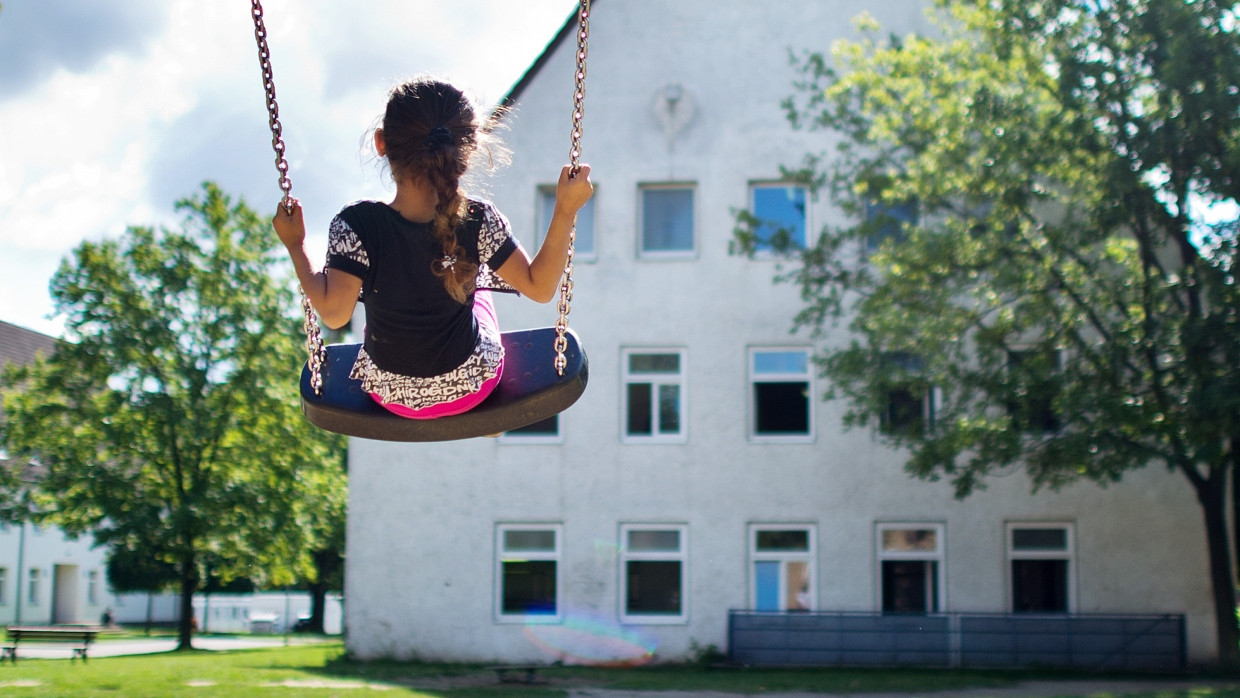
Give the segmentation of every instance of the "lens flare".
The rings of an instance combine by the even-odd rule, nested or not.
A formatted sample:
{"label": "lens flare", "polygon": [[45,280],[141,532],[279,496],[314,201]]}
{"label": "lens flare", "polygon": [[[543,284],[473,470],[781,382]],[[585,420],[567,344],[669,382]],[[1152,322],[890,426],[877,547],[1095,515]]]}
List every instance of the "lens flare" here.
{"label": "lens flare", "polygon": [[657,644],[651,639],[642,637],[639,633],[619,627],[613,623],[587,618],[568,616],[561,625],[529,625],[524,630],[525,636],[539,649],[565,664],[610,667],[625,667],[642,665],[652,661]]}

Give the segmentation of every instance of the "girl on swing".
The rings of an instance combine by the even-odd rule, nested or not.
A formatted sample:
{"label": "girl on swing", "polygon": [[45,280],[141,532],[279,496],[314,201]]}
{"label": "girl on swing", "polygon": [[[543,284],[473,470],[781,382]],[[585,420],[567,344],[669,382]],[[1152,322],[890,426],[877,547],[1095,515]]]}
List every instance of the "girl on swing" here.
{"label": "girl on swing", "polygon": [[565,165],[559,176],[554,210],[544,241],[532,260],[512,236],[507,219],[488,201],[468,199],[459,184],[473,155],[492,155],[491,124],[481,124],[469,99],[461,90],[445,82],[424,78],[398,85],[390,93],[381,127],[374,131],[376,152],[386,159],[397,189],[390,203],[366,200],[347,205],[330,223],[326,266],[316,271],[304,250],[305,228],[301,205],[295,199],[290,213],[281,206],[272,224],[288,251],[305,294],[328,327],[339,328],[349,321],[359,297],[367,309],[364,342],[351,374],[378,403],[395,414],[414,419],[429,419],[463,413],[481,403],[499,383],[505,357],[490,291],[518,292],[544,304],[555,296],[567,259],[569,235],[578,211],[593,195],[589,166],[583,164],[575,177]]}

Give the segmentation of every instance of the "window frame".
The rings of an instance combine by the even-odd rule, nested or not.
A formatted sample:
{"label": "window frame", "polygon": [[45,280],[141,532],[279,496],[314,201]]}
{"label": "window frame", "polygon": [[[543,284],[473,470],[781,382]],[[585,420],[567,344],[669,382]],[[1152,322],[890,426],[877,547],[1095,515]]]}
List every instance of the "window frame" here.
{"label": "window frame", "polygon": [[[699,220],[698,209],[699,204],[698,187],[696,182],[664,182],[660,183],[639,183],[637,201],[636,249],[638,259],[648,261],[678,261],[695,259],[698,253],[699,241],[698,224]],[[690,226],[691,241],[689,249],[649,250],[645,248],[646,230],[646,193],[654,191],[687,191],[691,194],[690,214],[692,218]]]}
{"label": "window frame", "polygon": [[[688,442],[688,407],[689,401],[688,356],[687,349],[680,347],[626,347],[621,350],[620,388],[621,392],[620,427],[621,442],[628,444],[682,444]],[[666,379],[674,374],[668,373],[650,373],[632,372],[630,359],[635,355],[672,355],[678,355],[678,372],[675,376],[679,392],[679,431],[675,433],[661,433],[658,427],[658,392],[655,386],[674,384]],[[629,434],[630,403],[629,386],[637,383],[647,383],[651,385],[652,415],[652,430],[650,434]]]}
{"label": "window frame", "polygon": [[[916,613],[914,612],[888,611],[883,607],[885,598],[883,565],[885,561],[936,562],[933,597],[927,594],[927,600],[933,600],[935,607],[926,611],[925,616],[946,613],[946,548],[945,543],[946,525],[941,522],[878,522],[875,526],[875,551],[876,557],[875,574],[876,606],[880,613]],[[933,551],[889,551],[884,549],[883,534],[887,531],[916,531],[918,530],[930,530],[935,532],[935,546]]]}
{"label": "window frame", "polygon": [[[817,610],[817,571],[816,526],[808,523],[750,523],[748,532],[749,572],[750,579],[748,599],[750,608],[759,612],[779,612],[800,611],[811,612]],[[787,607],[787,600],[781,593],[780,608],[773,611],[759,611],[758,606],[758,579],[757,566],[759,562],[779,562],[779,588],[787,589],[788,562],[804,562],[807,572],[807,582],[808,608],[799,609]],[[781,550],[760,550],[758,546],[759,533],[774,531],[804,531],[807,535],[807,549],[803,551]]]}
{"label": "window frame", "polygon": [[[1026,616],[1057,616],[1070,615],[1076,612],[1077,605],[1075,525],[1071,522],[1059,521],[1009,521],[1005,523],[1006,578],[1007,606],[1010,613]],[[1065,611],[1016,611],[1015,580],[1012,563],[1019,560],[1066,560],[1065,581]],[[1063,530],[1065,534],[1065,545],[1063,550],[1017,550],[1015,544],[1015,531],[1020,530]]]}
{"label": "window frame", "polygon": [[[764,220],[758,213],[756,192],[760,189],[792,189],[801,190],[803,197],[804,209],[801,224],[800,238],[796,245],[797,249],[805,249],[808,243],[809,231],[811,227],[810,216],[810,207],[811,195],[810,188],[805,184],[784,180],[757,180],[749,182],[749,192],[748,211],[760,227]],[[754,255],[759,258],[772,258],[777,256],[771,249],[769,244],[764,244],[761,239],[756,237],[757,230],[755,227],[755,240]]]}
{"label": "window frame", "polygon": [[[594,263],[598,260],[597,241],[597,208],[595,203],[598,198],[598,185],[595,184],[594,193],[591,199],[587,201],[582,210],[589,209],[590,219],[590,238],[591,246],[588,250],[580,247],[580,228],[578,232],[578,237],[574,247],[574,262]],[[551,197],[552,207],[555,199],[556,184],[541,184],[536,186],[535,207],[535,237],[536,249],[540,248],[545,237],[550,219],[545,217],[548,213],[546,208],[547,196]],[[581,215],[579,211],[578,217],[579,221]]]}
{"label": "window frame", "polygon": [[[747,402],[748,422],[747,427],[748,437],[751,442],[772,443],[812,443],[815,439],[816,391],[812,349],[805,346],[776,346],[761,345],[749,347],[747,353],[747,373],[748,379]],[[807,390],[806,403],[807,429],[805,433],[759,433],[759,407],[757,393],[757,383],[791,383],[805,381]],[[806,370],[805,374],[783,373],[758,373],[755,366],[757,355],[766,353],[803,353],[806,360]],[[764,380],[758,381],[759,375]]]}
{"label": "window frame", "polygon": [[[689,545],[687,524],[665,523],[622,523],[619,530],[618,563],[619,586],[618,611],[621,622],[638,625],[681,625],[689,623]],[[646,613],[629,613],[628,608],[628,591],[629,585],[628,562],[673,561],[680,563],[680,609],[678,614]],[[651,531],[660,532],[675,531],[678,535],[678,550],[674,552],[660,551],[644,551],[634,552],[629,549],[629,532]]]}
{"label": "window frame", "polygon": [[[493,611],[495,622],[501,624],[554,624],[562,622],[564,613],[563,594],[564,575],[563,570],[563,525],[559,523],[496,523],[494,537],[494,588]],[[555,561],[555,612],[551,614],[505,613],[503,609],[504,591],[504,562]],[[510,531],[551,531],[554,535],[555,545],[552,551],[509,551],[505,549],[504,534]]]}

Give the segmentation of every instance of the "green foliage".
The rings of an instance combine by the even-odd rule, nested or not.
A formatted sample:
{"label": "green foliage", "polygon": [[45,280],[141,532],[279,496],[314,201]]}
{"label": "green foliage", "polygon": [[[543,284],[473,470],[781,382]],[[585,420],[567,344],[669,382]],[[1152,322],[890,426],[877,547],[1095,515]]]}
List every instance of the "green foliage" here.
{"label": "green foliage", "polygon": [[303,359],[291,293],[272,276],[276,265],[268,223],[208,182],[200,195],[176,203],[184,217],[180,231],[132,227],[119,239],[82,243],[62,265],[50,283],[58,314],[65,318],[66,336],[48,360],[6,372],[2,438],[11,457],[35,462],[40,477],[32,484],[6,483],[34,507],[35,516],[74,532],[89,532],[123,561],[147,556],[156,568],[176,567],[183,590],[195,588],[207,569],[222,582],[245,577],[263,585],[281,585],[314,575],[311,555],[343,522],[345,488],[340,456],[342,440],[309,427],[300,413],[295,374]]}
{"label": "green foliage", "polygon": [[[923,429],[883,430],[880,438],[909,452],[908,471],[921,478],[951,480],[960,497],[984,486],[987,473],[1012,465],[1024,466],[1035,487],[1057,487],[1084,478],[1106,485],[1132,468],[1160,462],[1187,477],[1207,513],[1213,573],[1224,657],[1235,654],[1230,565],[1221,516],[1228,473],[1240,457],[1240,303],[1234,270],[1239,222],[1233,217],[1206,221],[1209,206],[1240,202],[1240,36],[1235,5],[1177,0],[994,0],[984,3],[940,0],[934,36],[882,37],[870,30],[863,40],[838,42],[830,53],[794,55],[801,77],[784,108],[793,127],[835,133],[836,151],[812,153],[787,173],[818,184],[856,223],[826,228],[808,250],[789,249],[780,280],[799,285],[806,302],[795,323],[825,341],[818,357],[835,395],[848,401],[847,425],[872,425],[896,385],[936,385],[940,398],[934,421]],[[864,212],[916,202],[917,218],[873,244],[889,224]],[[742,250],[753,223],[739,217],[736,239]],[[920,357],[915,376],[890,356]]]}

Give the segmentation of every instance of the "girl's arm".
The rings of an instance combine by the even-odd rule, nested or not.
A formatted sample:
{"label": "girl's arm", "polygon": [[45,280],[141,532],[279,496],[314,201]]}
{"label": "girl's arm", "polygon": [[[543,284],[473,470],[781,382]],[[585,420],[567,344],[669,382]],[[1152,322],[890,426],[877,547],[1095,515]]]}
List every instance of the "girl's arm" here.
{"label": "girl's arm", "polygon": [[306,235],[302,207],[295,198],[291,214],[280,205],[272,223],[278,236],[287,249],[302,289],[324,323],[330,328],[336,329],[349,323],[363,283],[362,279],[343,271],[330,269],[315,270],[305,250],[304,243]]}
{"label": "girl's arm", "polygon": [[556,191],[556,201],[553,214],[544,240],[532,262],[520,247],[496,271],[501,278],[520,293],[540,303],[545,303],[554,298],[566,265],[569,233],[574,224],[577,212],[593,195],[593,186],[589,179],[590,166],[582,164],[576,177],[570,177],[570,165],[562,168]]}

